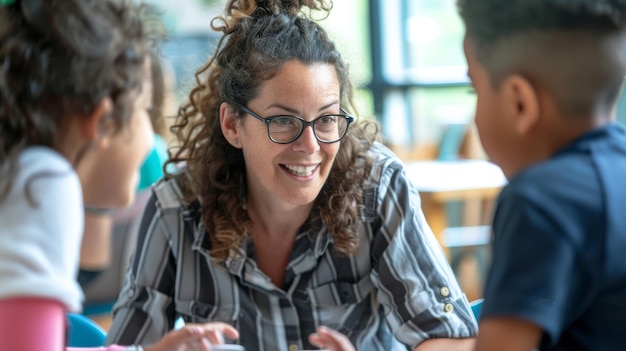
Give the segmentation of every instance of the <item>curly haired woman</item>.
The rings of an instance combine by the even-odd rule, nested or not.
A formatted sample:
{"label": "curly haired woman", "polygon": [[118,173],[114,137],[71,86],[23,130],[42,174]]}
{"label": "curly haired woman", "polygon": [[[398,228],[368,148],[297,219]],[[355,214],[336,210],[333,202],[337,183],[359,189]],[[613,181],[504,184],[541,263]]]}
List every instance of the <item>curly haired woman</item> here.
{"label": "curly haired woman", "polygon": [[157,185],[145,211],[137,248],[116,307],[108,342],[127,343],[151,343],[173,327],[179,316],[187,322],[221,321],[232,325],[241,333],[238,342],[248,350],[297,350],[321,347],[336,350],[374,350],[470,349],[477,331],[468,303],[421,212],[419,195],[408,179],[402,163],[380,143],[376,124],[355,121],[351,100],[352,90],[346,64],[325,31],[305,14],[304,7],[317,11],[330,11],[331,5],[321,0],[266,1],[232,0],[227,3],[224,15],[213,20],[213,27],[224,34],[213,57],[197,72],[197,86],[191,91],[188,103],[180,110],[175,130],[181,143],[171,160],[180,170]]}

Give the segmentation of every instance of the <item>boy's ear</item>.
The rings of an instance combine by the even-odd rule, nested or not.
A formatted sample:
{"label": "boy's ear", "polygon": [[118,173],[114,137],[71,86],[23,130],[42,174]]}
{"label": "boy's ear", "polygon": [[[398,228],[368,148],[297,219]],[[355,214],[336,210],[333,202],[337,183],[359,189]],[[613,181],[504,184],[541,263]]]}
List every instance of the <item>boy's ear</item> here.
{"label": "boy's ear", "polygon": [[227,141],[235,148],[241,148],[239,141],[239,137],[237,127],[238,122],[237,115],[237,111],[229,104],[225,102],[222,102],[219,109],[220,115],[220,124],[222,132]]}
{"label": "boy's ear", "polygon": [[507,115],[512,117],[515,129],[518,134],[524,135],[530,132],[539,122],[539,97],[536,89],[528,79],[520,75],[516,74],[507,78],[502,84],[503,97],[506,102],[505,106]]}
{"label": "boy's ear", "polygon": [[106,142],[108,129],[110,128],[109,122],[110,124],[109,116],[112,110],[112,100],[108,97],[104,97],[92,112],[87,117],[82,124],[82,131],[85,138],[93,142]]}

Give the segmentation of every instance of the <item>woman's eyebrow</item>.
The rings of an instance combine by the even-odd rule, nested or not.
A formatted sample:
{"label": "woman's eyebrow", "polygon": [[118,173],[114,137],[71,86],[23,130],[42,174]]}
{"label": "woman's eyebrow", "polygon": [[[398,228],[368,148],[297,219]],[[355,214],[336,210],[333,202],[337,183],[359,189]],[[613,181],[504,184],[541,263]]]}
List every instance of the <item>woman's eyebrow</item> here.
{"label": "woman's eyebrow", "polygon": [[[279,108],[284,110],[295,115],[299,115],[300,113],[299,111],[293,108],[289,107],[286,106],[279,103],[275,103],[277,104],[272,104],[267,107],[268,108]],[[327,104],[321,107],[318,111],[319,112],[320,112],[334,105],[338,104],[338,101],[334,101],[332,102]]]}

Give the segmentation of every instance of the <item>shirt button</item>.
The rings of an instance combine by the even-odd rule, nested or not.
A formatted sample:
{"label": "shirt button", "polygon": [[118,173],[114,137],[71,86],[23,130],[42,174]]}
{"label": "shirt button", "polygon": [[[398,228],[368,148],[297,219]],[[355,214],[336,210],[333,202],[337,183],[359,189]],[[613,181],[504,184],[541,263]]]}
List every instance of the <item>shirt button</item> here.
{"label": "shirt button", "polygon": [[449,313],[453,311],[454,311],[454,306],[452,304],[448,303],[446,305],[445,303],[444,310],[445,312]]}
{"label": "shirt button", "polygon": [[289,351],[298,351],[299,349],[298,345],[294,344],[290,344],[292,345],[289,345]]}
{"label": "shirt button", "polygon": [[440,290],[441,295],[444,297],[445,297],[449,296],[450,292],[448,288],[444,286]]}

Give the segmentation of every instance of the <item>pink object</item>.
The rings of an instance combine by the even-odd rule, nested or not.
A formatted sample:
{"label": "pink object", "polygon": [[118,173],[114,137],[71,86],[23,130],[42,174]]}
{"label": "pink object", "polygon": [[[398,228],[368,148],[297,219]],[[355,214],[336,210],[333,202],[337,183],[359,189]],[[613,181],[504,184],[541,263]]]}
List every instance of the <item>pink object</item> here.
{"label": "pink object", "polygon": [[63,350],[65,346],[66,330],[66,311],[64,305],[55,300],[35,297],[14,297],[0,300],[0,349],[15,351],[56,351]]}
{"label": "pink object", "polygon": [[77,348],[69,347],[71,348],[66,348],[65,351],[123,351],[127,350],[127,347],[115,345],[110,345],[110,346],[90,348]]}

